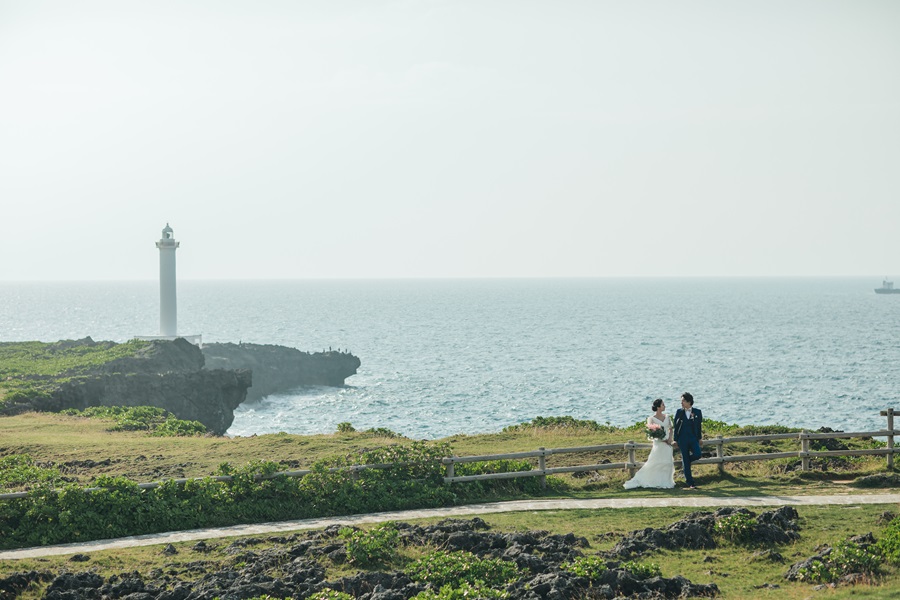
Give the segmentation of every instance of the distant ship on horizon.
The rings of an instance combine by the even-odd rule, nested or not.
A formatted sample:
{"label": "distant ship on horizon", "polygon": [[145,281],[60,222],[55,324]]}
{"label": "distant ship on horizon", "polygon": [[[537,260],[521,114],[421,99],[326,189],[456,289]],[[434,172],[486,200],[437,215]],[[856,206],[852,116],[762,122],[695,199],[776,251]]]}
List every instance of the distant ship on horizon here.
{"label": "distant ship on horizon", "polygon": [[882,283],[882,287],[878,288],[874,290],[876,294],[896,294],[900,293],[900,289],[894,288],[894,282],[884,279]]}

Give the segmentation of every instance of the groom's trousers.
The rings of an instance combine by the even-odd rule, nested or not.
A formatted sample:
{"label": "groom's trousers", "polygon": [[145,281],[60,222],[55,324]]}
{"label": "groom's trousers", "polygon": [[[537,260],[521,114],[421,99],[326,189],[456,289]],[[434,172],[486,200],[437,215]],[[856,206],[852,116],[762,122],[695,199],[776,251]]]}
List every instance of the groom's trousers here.
{"label": "groom's trousers", "polygon": [[682,455],[683,467],[686,485],[690,487],[694,486],[694,482],[691,469],[691,463],[702,457],[699,441],[695,437],[691,436],[689,438],[683,437],[678,440],[679,449]]}

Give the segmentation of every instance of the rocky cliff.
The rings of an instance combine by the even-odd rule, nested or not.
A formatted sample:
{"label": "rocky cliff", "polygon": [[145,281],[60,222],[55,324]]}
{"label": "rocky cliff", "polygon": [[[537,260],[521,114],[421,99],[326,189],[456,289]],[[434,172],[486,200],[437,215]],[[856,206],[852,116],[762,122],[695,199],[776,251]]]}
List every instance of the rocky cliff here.
{"label": "rocky cliff", "polygon": [[[34,399],[33,409],[54,411],[69,408],[83,409],[92,406],[152,406],[164,408],[180,419],[200,421],[211,432],[222,436],[234,420],[233,410],[245,399],[252,382],[252,373],[247,370],[205,370],[203,355],[198,347],[180,338],[173,341],[154,341],[133,356],[117,359],[97,367],[90,372],[64,381],[46,397]],[[79,341],[82,345],[95,343],[88,339]]]}
{"label": "rocky cliff", "polygon": [[359,358],[349,353],[333,351],[310,353],[284,346],[241,343],[215,343],[204,345],[202,352],[208,369],[250,369],[253,374],[253,383],[247,394],[247,400],[257,400],[270,394],[310,385],[333,386],[343,386],[346,378],[356,373],[361,363]]}
{"label": "rocky cliff", "polygon": [[145,373],[113,373],[89,377],[64,383],[52,397],[58,408],[75,408],[81,410],[90,406],[152,406],[164,408],[180,419],[200,422],[212,433],[223,436],[234,420],[234,410],[244,399],[252,381],[250,371],[225,370],[211,371],[202,370],[191,372]]}
{"label": "rocky cliff", "polygon": [[235,409],[246,399],[257,400],[267,395],[307,385],[339,386],[358,369],[361,360],[349,353],[337,352],[309,353],[283,346],[248,344],[210,344],[202,349],[180,338],[173,341],[155,340],[144,345],[138,341],[120,345],[113,342],[97,342],[87,338],[47,344],[38,342],[8,343],[9,369],[0,368],[8,395],[0,385],[0,412],[11,414],[30,410],[55,411],[71,408],[82,410],[92,406],[151,406],[163,408],[181,419],[199,421],[215,434],[223,435],[233,422]]}

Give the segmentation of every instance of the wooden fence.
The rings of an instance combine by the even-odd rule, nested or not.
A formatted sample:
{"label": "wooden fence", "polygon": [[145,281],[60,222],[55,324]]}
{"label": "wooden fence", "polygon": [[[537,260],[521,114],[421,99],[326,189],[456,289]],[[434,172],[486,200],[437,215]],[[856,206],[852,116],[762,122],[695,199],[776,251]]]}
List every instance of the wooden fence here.
{"label": "wooden fence", "polygon": [[[887,418],[887,429],[877,431],[816,433],[806,432],[749,436],[704,438],[703,448],[715,447],[716,456],[695,461],[694,465],[717,464],[720,472],[724,473],[725,464],[730,462],[759,461],[787,458],[800,458],[802,471],[810,470],[810,459],[833,456],[886,455],[888,471],[894,467],[894,456],[900,449],[894,447],[894,437],[900,435],[900,431],[894,429],[895,409],[889,408],[879,413]],[[635,450],[652,448],[652,444],[629,442],[622,444],[612,444],[571,448],[539,449],[535,451],[495,455],[452,457],[441,459],[447,467],[447,475],[444,480],[448,483],[537,476],[542,478],[542,486],[546,486],[546,476],[554,474],[615,469],[626,469],[632,476],[643,463],[636,462]],[[538,458],[538,468],[526,471],[456,477],[454,473],[454,464],[507,459]],[[556,454],[613,451],[619,449],[626,451],[628,457],[626,462],[546,468],[546,457]],[[800,449],[796,451],[738,455],[725,455],[725,444],[783,440],[799,440]],[[878,449],[810,451],[810,440],[816,440],[883,437],[887,438],[886,447]],[[676,466],[682,466],[682,460],[675,460]]]}
{"label": "wooden fence", "polygon": [[[720,472],[724,472],[725,464],[731,462],[760,461],[787,458],[800,458],[802,471],[809,471],[811,458],[838,456],[880,455],[886,456],[887,469],[892,470],[894,466],[894,454],[900,453],[900,448],[894,447],[894,437],[900,434],[900,430],[894,430],[895,409],[889,408],[879,413],[887,419],[887,429],[877,431],[816,433],[806,432],[749,436],[704,438],[703,448],[715,447],[715,456],[694,461],[694,465],[717,464]],[[540,477],[545,488],[547,475],[579,472],[624,469],[633,475],[642,464],[636,461],[636,450],[652,448],[652,444],[628,441],[623,443],[563,448],[539,448],[533,451],[477,456],[453,456],[439,459],[446,469],[445,483],[452,483],[519,478],[524,477]],[[463,476],[455,476],[455,464],[503,460],[530,459],[537,459],[537,467],[530,470]],[[556,467],[547,467],[545,459],[549,456],[576,453],[591,453],[617,451],[627,452],[627,460],[623,462]],[[798,451],[737,455],[727,455],[724,450],[727,444],[794,439],[801,445]],[[810,451],[810,440],[818,440],[887,437],[886,447],[875,449]],[[384,464],[356,465],[332,468],[330,472],[347,471],[354,473],[369,469],[386,469],[410,463],[389,463]],[[295,470],[256,476],[257,480],[273,479],[280,476],[303,477],[313,471],[307,470]],[[0,494],[0,500],[27,497],[28,492]],[[138,483],[139,488],[148,489],[158,487],[162,482]],[[213,476],[216,481],[231,481],[231,476]],[[170,480],[178,483],[207,479],[201,478]],[[104,488],[88,488],[87,491],[96,491]],[[675,464],[680,466],[682,461],[676,459]]]}

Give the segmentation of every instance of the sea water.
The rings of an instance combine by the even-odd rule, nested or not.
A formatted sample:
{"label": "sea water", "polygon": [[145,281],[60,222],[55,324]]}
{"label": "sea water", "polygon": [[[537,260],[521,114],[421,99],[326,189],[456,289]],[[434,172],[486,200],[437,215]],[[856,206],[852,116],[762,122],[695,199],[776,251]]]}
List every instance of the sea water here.
{"label": "sea water", "polygon": [[[288,391],[239,406],[229,435],[280,432],[305,434],[334,432],[338,423],[349,422],[357,429],[383,427],[412,438],[433,439],[459,433],[495,432],[538,416],[570,416],[623,426],[646,418],[653,398],[663,397],[672,413],[683,390],[692,392],[705,417],[738,424],[779,424],[814,429],[824,426],[850,431],[883,429],[886,421],[878,412],[888,407],[899,408],[900,374],[900,296],[875,295],[873,278],[725,279],[671,279],[647,279],[180,281],[178,289],[179,333],[202,334],[204,342],[244,342],[281,344],[309,351],[346,349],[361,358],[361,368],[341,388],[309,387]],[[0,283],[0,341],[79,339],[123,341],[158,331],[158,290],[155,282]]]}

